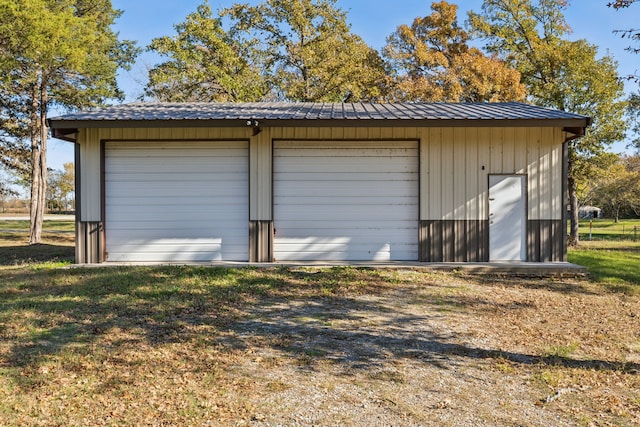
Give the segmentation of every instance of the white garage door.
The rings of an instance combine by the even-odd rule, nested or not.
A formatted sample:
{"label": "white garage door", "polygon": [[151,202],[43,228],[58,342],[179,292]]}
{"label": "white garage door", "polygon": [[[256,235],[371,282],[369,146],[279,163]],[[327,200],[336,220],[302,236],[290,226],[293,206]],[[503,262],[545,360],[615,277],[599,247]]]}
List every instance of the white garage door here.
{"label": "white garage door", "polygon": [[144,262],[171,262],[244,261],[248,260],[248,144],[244,142],[175,142],[157,143],[107,142],[105,157],[105,216],[107,261]]}
{"label": "white garage door", "polygon": [[277,141],[274,145],[274,256],[276,261],[299,260],[371,260],[378,261],[418,259],[418,221],[419,167],[417,142],[359,142]]}

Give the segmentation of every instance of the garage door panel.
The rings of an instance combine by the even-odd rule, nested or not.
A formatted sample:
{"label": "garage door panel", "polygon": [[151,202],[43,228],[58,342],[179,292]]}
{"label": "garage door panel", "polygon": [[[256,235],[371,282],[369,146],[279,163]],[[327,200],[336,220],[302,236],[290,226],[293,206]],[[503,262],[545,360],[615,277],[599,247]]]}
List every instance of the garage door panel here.
{"label": "garage door panel", "polygon": [[[323,177],[328,186],[335,185],[335,183],[345,183],[345,185],[352,185],[352,183],[365,182],[383,182],[404,181],[404,178],[398,177],[396,173],[386,173],[377,171],[367,172],[359,172],[350,170],[350,171],[322,173],[324,172],[294,173],[282,173],[277,176],[277,181],[288,181],[292,180],[303,181],[315,181]],[[416,179],[418,174],[412,174]]]}
{"label": "garage door panel", "polygon": [[[287,225],[287,221],[294,221],[299,219],[304,216],[307,225],[311,229],[326,227],[322,222],[331,221],[335,224],[339,224],[344,221],[349,221],[360,229],[365,221],[372,221],[379,227],[391,227],[398,221],[414,221],[414,215],[406,209],[396,209],[396,211],[383,211],[375,210],[375,206],[371,205],[371,211],[367,212],[357,211],[323,211],[324,206],[318,205],[309,205],[305,206],[293,205],[283,209],[277,209],[274,211],[280,228]],[[347,227],[339,227],[343,230]],[[314,206],[318,209],[313,210]]]}
{"label": "garage door panel", "polygon": [[[394,195],[375,197],[377,196],[363,196],[355,195],[353,196],[341,196],[350,198],[352,202],[357,204],[361,211],[365,211],[371,207],[378,207],[382,204],[387,206],[402,205],[412,205],[416,207],[415,198],[410,196],[392,196]],[[282,196],[278,199],[283,203],[290,205],[294,205],[307,206],[312,205],[335,206],[342,209],[343,205],[335,205],[335,197],[330,197],[323,195],[317,195],[313,194],[305,196]]]}
{"label": "garage door panel", "polygon": [[[225,249],[221,245],[201,246],[196,247],[187,243],[181,246],[177,245],[152,251],[140,246],[141,247],[132,246],[124,248],[121,252],[114,251],[109,253],[109,261],[123,262],[215,262],[235,260],[243,257],[244,251],[244,247],[239,247],[235,250]],[[180,253],[180,257],[175,256]]]}
{"label": "garage door panel", "polygon": [[[304,183],[281,181],[278,186],[278,191],[274,192],[274,197],[287,198],[291,202],[295,202],[295,199],[302,198],[321,198],[324,200],[334,197],[363,197],[361,188],[344,185],[337,186],[332,185],[333,196],[329,197],[326,196],[327,184],[317,185],[313,183],[309,183],[309,188],[304,188]],[[418,189],[417,185],[400,188],[392,182],[388,181],[377,181],[376,184],[378,197],[384,198],[391,197],[414,198]]]}
{"label": "garage door panel", "polygon": [[386,261],[406,258],[413,259],[417,259],[418,253],[413,245],[406,245],[394,246],[393,250],[389,245],[383,245],[375,247],[356,245],[352,243],[344,244],[330,243],[332,244],[304,245],[298,244],[287,247],[283,246],[278,248],[277,253],[279,256],[276,261],[292,260],[305,261],[315,261],[319,260],[328,261],[350,261],[359,260]]}
{"label": "garage door panel", "polygon": [[[390,158],[381,158],[376,162],[371,162],[366,165],[366,170],[362,164],[361,159],[355,157],[348,162],[343,161],[338,158],[326,158],[322,157],[320,158],[309,159],[301,160],[298,158],[290,158],[288,162],[281,162],[280,164],[285,167],[289,173],[298,173],[307,174],[333,172],[334,173],[341,173],[345,171],[354,171],[351,173],[376,172],[383,170],[388,174],[403,172],[413,172],[412,165],[408,165],[405,158],[396,159]],[[323,164],[319,164],[313,161],[325,162]]]}
{"label": "garage door panel", "polygon": [[227,172],[220,170],[198,173],[190,171],[181,173],[175,172],[170,173],[162,171],[157,171],[154,173],[130,172],[126,173],[119,173],[117,177],[112,177],[112,182],[116,183],[158,186],[168,182],[191,184],[203,186],[203,183],[210,182],[224,182],[232,178],[240,179],[242,174],[237,172],[237,167],[231,171]]}
{"label": "garage door panel", "polygon": [[[143,157],[134,159],[124,158],[111,159],[110,172],[137,174],[154,173],[160,171],[167,173],[183,174],[185,171],[185,165],[190,173],[211,173],[211,162],[209,157],[190,157],[187,159],[163,158],[166,160],[160,160],[156,158],[150,158]],[[217,165],[216,172],[229,173],[237,172],[238,168],[242,168],[243,162],[239,161],[234,157],[228,157],[223,164]],[[162,162],[170,162],[168,165]]]}
{"label": "garage door panel", "polygon": [[[177,204],[184,206],[188,206],[192,208],[192,210],[204,210],[211,209],[212,205],[207,201],[203,199],[202,195],[197,196],[183,196],[173,198]],[[131,206],[131,202],[135,200],[139,205],[143,205],[161,207],[165,207],[166,205],[159,203],[155,197],[135,197],[133,195],[126,197],[122,197],[115,205],[123,208],[127,208]],[[239,200],[238,205],[244,205],[243,200]],[[164,191],[163,195],[167,193]]]}
{"label": "garage door panel", "polygon": [[[216,190],[210,186],[202,185],[191,185],[187,186],[173,182],[165,184],[165,186],[153,184],[146,186],[138,187],[124,183],[118,187],[119,197],[111,202],[117,204],[130,204],[130,200],[125,199],[135,199],[148,200],[150,204],[162,204],[162,198],[169,194],[173,194],[178,200],[182,197],[187,197],[191,198],[195,197],[200,199],[205,203],[210,204],[208,197],[230,197],[237,196],[239,192],[247,192],[244,186],[231,183],[229,186]],[[246,199],[243,193],[241,198]]]}
{"label": "garage door panel", "polygon": [[134,262],[246,261],[248,257],[248,144],[244,142],[212,142],[184,143],[160,143],[161,148],[156,147],[156,143],[107,143],[105,166],[107,260]]}
{"label": "garage door panel", "polygon": [[347,159],[351,157],[361,158],[364,155],[370,158],[383,157],[393,158],[408,157],[414,158],[415,153],[416,141],[382,141],[344,141],[333,143],[329,141],[275,141],[274,148],[278,150],[278,157],[282,159],[301,157],[306,159],[315,158],[325,158],[329,157],[341,159]]}
{"label": "garage door panel", "polygon": [[180,215],[183,219],[188,219],[201,221],[205,224],[227,218],[234,218],[238,215],[245,215],[246,203],[240,201],[223,205],[201,205],[196,210],[194,206],[182,205],[165,205],[150,203],[144,200],[140,200],[135,206],[128,204],[116,205],[119,209],[113,209],[109,217],[111,221],[118,220],[116,221],[138,220],[149,221],[160,220],[175,221],[176,215]]}
{"label": "garage door panel", "polygon": [[274,146],[274,217],[276,232],[274,242],[274,257],[279,261],[294,260],[418,260],[418,171],[419,167],[417,142],[401,142],[399,147],[394,147],[395,142],[372,142],[368,144],[361,141],[351,148],[334,143],[314,142],[302,142],[302,149],[294,142],[277,142]]}
{"label": "garage door panel", "polygon": [[[134,241],[138,246],[142,242],[148,243],[153,242],[161,243],[165,240],[170,240],[174,241],[182,239],[204,241],[213,239],[217,241],[232,242],[235,244],[241,244],[246,245],[244,238],[239,236],[243,229],[230,229],[226,235],[218,233],[218,237],[208,239],[204,239],[202,230],[198,228],[168,228],[158,227],[154,224],[131,223],[129,227],[109,228],[109,235],[113,242],[118,242],[117,246],[129,244]],[[132,231],[135,231],[135,237],[132,239]]]}
{"label": "garage door panel", "polygon": [[387,222],[383,224],[377,222],[369,221],[370,227],[364,224],[353,221],[351,227],[342,229],[339,227],[344,227],[345,222],[325,222],[323,226],[315,227],[311,236],[308,228],[302,224],[298,225],[291,223],[275,230],[278,238],[297,238],[301,239],[312,238],[316,238],[344,236],[346,232],[350,230],[348,238],[368,238],[372,241],[385,241],[396,238],[401,237],[408,239],[412,238],[416,227],[410,221],[398,222]]}

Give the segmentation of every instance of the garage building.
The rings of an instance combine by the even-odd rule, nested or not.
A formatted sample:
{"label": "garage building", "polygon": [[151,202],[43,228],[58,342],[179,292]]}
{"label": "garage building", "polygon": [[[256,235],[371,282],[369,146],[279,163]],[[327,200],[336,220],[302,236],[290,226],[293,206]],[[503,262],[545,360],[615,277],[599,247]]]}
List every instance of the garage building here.
{"label": "garage building", "polygon": [[62,116],[48,120],[54,136],[76,144],[76,263],[131,262],[168,263],[212,262],[365,261],[469,262],[507,261],[566,262],[566,225],[567,142],[583,134],[590,121],[589,117],[518,103],[445,104],[205,103],[133,103]]}

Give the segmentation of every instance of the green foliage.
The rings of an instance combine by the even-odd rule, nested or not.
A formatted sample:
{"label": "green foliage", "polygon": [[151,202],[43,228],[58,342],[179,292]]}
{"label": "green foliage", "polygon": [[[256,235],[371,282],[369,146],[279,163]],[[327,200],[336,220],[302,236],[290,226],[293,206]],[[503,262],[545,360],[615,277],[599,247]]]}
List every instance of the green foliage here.
{"label": "green foliage", "polygon": [[457,6],[443,1],[431,5],[432,13],[424,18],[417,17],[411,26],[401,25],[387,40],[384,55],[389,61],[391,67],[397,75],[391,99],[408,101],[489,102],[523,100],[525,96],[525,88],[520,82],[520,74],[495,57],[487,57],[479,49],[468,46],[470,34],[458,25],[457,18]]}
{"label": "green foliage", "polygon": [[187,16],[186,21],[175,26],[177,35],[173,37],[166,36],[154,39],[148,49],[170,59],[152,68],[149,73],[149,82],[145,90],[146,95],[159,101],[188,102],[222,102],[259,101],[267,94],[268,88],[265,78],[261,74],[259,53],[255,48],[255,43],[241,39],[223,29],[221,17],[214,17],[208,2],[198,6],[197,11]]}
{"label": "green foliage", "polygon": [[[0,64],[2,91],[3,98],[12,100],[11,106],[23,106],[22,110],[3,111],[3,116],[13,117],[14,121],[7,124],[24,129],[18,121],[28,115],[28,104],[35,92],[39,94],[45,92],[48,106],[55,105],[71,108],[94,106],[109,98],[120,98],[124,95],[118,90],[115,80],[117,70],[121,67],[128,68],[137,52],[132,41],[120,41],[110,27],[121,12],[112,9],[110,0],[67,0],[63,1],[43,0],[0,0],[0,14],[3,24],[0,34],[3,54]],[[27,136],[29,132],[22,132],[21,136]]]}
{"label": "green foliage", "polygon": [[[626,158],[619,158],[607,168],[598,169],[590,181],[592,189],[593,204],[607,209],[607,210],[617,222],[620,218],[620,214],[626,210],[634,212],[636,215],[640,215],[640,172],[633,170],[633,158],[628,157]],[[634,163],[638,163],[637,156]]]}
{"label": "green foliage", "polygon": [[72,208],[73,198],[73,194],[75,186],[75,172],[73,163],[64,163],[62,171],[58,170],[51,170],[48,175],[47,198],[49,209],[65,210],[69,210]]}
{"label": "green foliage", "polygon": [[632,143],[638,153],[640,153],[640,92],[636,92],[631,95],[628,100],[627,114],[631,129],[635,136]]}
{"label": "green foliage", "polygon": [[328,102],[374,100],[381,97],[386,76],[382,61],[377,52],[366,44],[359,36],[352,34],[344,11],[336,7],[336,0],[266,0],[256,6],[238,4],[222,12],[233,21],[232,30],[234,34],[243,34],[258,45],[264,58],[263,73],[267,78],[272,90],[271,96],[276,99],[294,101],[323,101]]}
{"label": "green foliage", "polygon": [[[361,38],[351,33],[346,20],[346,13],[335,7],[335,0],[297,0],[293,1],[267,0],[257,5],[237,4],[214,15],[208,3],[204,3],[182,23],[176,26],[177,36],[154,39],[149,49],[170,59],[151,69],[145,95],[161,101],[187,101],[246,102],[268,100],[307,101],[323,101],[327,102],[369,100],[380,98],[386,79],[383,63],[376,51],[367,46]],[[228,21],[229,29],[223,27]]]}
{"label": "green foliage", "polygon": [[31,189],[32,243],[39,243],[44,210],[47,178],[46,173],[47,134],[46,117],[52,105],[68,109],[89,107],[100,104],[106,99],[123,97],[116,84],[116,75],[119,68],[126,68],[132,63],[137,51],[132,41],[120,41],[110,27],[121,12],[112,9],[110,0],[0,0],[0,111],[0,161],[23,176],[30,175]]}

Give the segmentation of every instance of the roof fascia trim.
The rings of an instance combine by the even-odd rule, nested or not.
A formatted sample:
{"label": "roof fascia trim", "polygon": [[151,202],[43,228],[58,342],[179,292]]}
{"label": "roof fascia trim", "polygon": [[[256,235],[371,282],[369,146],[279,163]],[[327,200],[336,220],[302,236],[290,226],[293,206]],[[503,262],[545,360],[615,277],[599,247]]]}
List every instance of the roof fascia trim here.
{"label": "roof fascia trim", "polygon": [[576,130],[585,128],[590,125],[587,118],[547,119],[497,119],[337,119],[282,119],[248,120],[244,119],[182,120],[50,120],[49,125],[54,131],[54,136],[59,135],[63,136],[73,133],[82,128],[171,128],[194,127],[241,127],[250,128],[255,127],[254,123],[258,123],[260,128],[271,127],[426,127],[561,127],[572,133]]}

